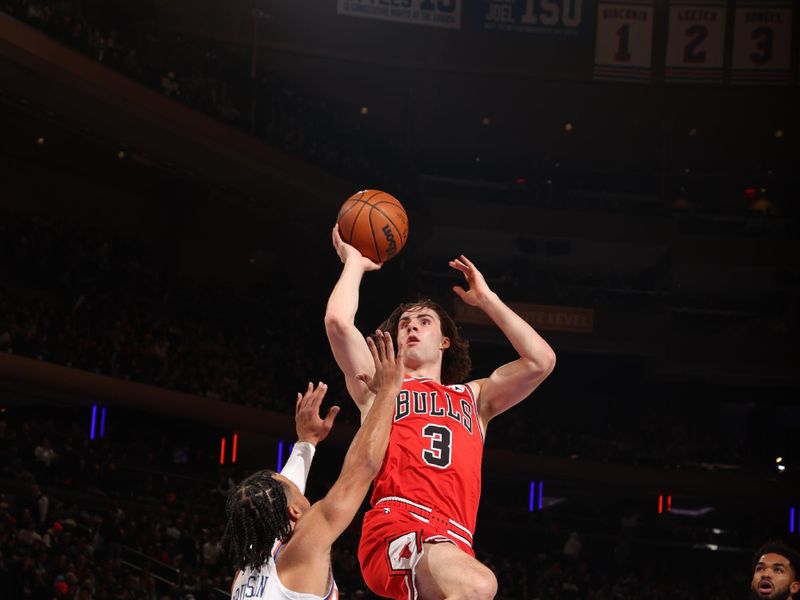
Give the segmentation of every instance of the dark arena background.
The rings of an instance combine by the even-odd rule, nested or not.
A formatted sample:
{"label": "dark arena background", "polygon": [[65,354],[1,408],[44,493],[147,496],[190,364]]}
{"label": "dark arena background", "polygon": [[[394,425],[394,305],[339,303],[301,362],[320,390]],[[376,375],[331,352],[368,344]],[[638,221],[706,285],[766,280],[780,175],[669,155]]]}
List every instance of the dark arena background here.
{"label": "dark arena background", "polygon": [[[792,1],[673,0],[0,0],[0,599],[163,600],[228,598],[233,571],[220,554],[225,494],[244,474],[281,465],[294,439],[294,397],[310,380],[330,383],[327,403],[344,407],[331,436],[320,445],[309,480],[309,499],[319,499],[335,479],[359,419],[324,337],[324,303],[341,269],[329,237],[340,204],[359,188],[383,189],[401,199],[409,213],[410,237],[401,255],[364,279],[358,325],[366,333],[402,301],[430,295],[452,310],[471,343],[475,376],[483,377],[514,355],[500,332],[457,303],[450,288],[460,280],[446,262],[462,252],[476,262],[495,291],[538,329],[558,353],[558,368],[532,397],[492,422],[487,434],[476,555],[496,573],[502,599],[735,599],[749,595],[752,552],[770,538],[800,546],[800,411],[798,365],[800,147],[798,76],[800,10]],[[342,598],[370,598],[356,561],[360,516],[334,546],[333,569]]]}

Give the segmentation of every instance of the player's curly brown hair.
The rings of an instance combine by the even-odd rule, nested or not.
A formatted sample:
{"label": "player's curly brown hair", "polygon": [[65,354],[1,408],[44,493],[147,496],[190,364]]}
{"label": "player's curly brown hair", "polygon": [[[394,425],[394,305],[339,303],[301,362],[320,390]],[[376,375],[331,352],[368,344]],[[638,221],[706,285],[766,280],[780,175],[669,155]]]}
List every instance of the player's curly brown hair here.
{"label": "player's curly brown hair", "polygon": [[469,342],[461,337],[457,326],[453,319],[438,303],[426,298],[416,302],[400,304],[380,326],[381,330],[389,332],[393,338],[393,342],[397,343],[398,326],[401,315],[408,310],[426,308],[433,310],[440,318],[442,334],[450,339],[450,346],[444,351],[442,366],[442,384],[449,385],[464,382],[470,374],[471,368],[471,359],[469,355]]}

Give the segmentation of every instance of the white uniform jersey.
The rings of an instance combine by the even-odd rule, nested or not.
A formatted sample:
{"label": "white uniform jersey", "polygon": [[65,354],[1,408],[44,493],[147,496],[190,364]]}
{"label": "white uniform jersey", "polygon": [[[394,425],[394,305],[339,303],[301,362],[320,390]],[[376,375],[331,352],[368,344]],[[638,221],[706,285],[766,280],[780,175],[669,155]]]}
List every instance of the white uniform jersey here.
{"label": "white uniform jersey", "polygon": [[[259,599],[264,600],[339,600],[338,591],[332,573],[330,585],[327,595],[322,597],[311,594],[294,592],[286,588],[279,579],[274,558],[278,553],[281,546],[280,542],[276,542],[269,560],[257,569],[247,568],[243,571],[238,571],[231,591],[231,600]],[[290,456],[280,473],[285,476],[296,484],[302,493],[305,493],[306,482],[311,463],[315,452],[315,447],[307,442],[298,442],[294,444]]]}
{"label": "white uniform jersey", "polygon": [[331,574],[330,587],[326,596],[322,597],[312,594],[295,592],[285,587],[279,579],[274,558],[277,554],[276,550],[268,561],[256,569],[247,568],[238,572],[232,588],[231,600],[259,599],[264,600],[339,600],[338,590]]}

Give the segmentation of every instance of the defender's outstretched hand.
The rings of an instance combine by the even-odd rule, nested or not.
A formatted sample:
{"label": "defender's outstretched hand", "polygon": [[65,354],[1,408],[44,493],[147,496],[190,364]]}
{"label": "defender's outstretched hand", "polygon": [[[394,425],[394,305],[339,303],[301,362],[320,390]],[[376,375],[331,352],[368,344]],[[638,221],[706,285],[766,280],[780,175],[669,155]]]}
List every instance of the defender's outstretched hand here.
{"label": "defender's outstretched hand", "polygon": [[460,255],[460,257],[449,262],[449,266],[463,273],[469,287],[469,291],[465,291],[461,286],[453,286],[453,291],[468,305],[479,307],[487,300],[492,293],[482,274],[475,266],[472,262],[463,255]]}
{"label": "defender's outstretched hand", "polygon": [[327,390],[327,385],[321,382],[316,387],[309,381],[306,393],[297,393],[295,422],[299,441],[306,442],[316,445],[327,437],[332,427],[336,416],[340,410],[340,406],[332,406],[323,420],[319,413],[321,404]]}
{"label": "defender's outstretched hand", "polygon": [[375,372],[372,377],[362,373],[356,377],[368,386],[371,392],[377,395],[382,392],[389,393],[396,396],[402,385],[404,376],[403,353],[403,348],[399,347],[396,356],[395,354],[392,336],[389,332],[376,330],[374,338],[370,336],[365,338],[374,362]]}
{"label": "defender's outstretched hand", "polygon": [[359,260],[364,270],[365,271],[375,271],[381,268],[383,263],[376,263],[362,255],[359,250],[344,241],[340,235],[338,223],[333,227],[332,234],[332,242],[337,254],[343,263],[347,263],[348,260]]}

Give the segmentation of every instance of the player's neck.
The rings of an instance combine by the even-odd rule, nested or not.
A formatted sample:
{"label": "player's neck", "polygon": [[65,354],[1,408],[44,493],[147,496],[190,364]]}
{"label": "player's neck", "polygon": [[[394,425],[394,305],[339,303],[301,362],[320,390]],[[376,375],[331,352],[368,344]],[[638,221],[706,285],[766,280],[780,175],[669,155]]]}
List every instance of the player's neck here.
{"label": "player's neck", "polygon": [[406,365],[406,373],[412,377],[433,379],[438,382],[441,382],[441,364],[437,364],[435,365],[421,365],[416,368],[412,368]]}

